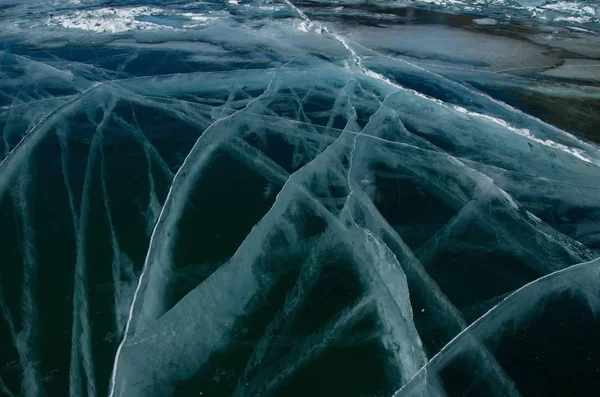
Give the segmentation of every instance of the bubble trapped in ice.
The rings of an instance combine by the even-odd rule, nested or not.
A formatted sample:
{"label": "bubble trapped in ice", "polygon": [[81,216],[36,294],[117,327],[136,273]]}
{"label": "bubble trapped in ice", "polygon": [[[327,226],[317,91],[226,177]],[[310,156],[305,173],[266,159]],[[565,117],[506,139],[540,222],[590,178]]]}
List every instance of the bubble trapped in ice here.
{"label": "bubble trapped in ice", "polygon": [[598,387],[600,308],[600,183],[598,55],[598,12],[585,2],[441,2],[308,2],[284,1],[172,2],[16,1],[0,3],[0,155],[0,394],[10,396],[290,396],[587,395]]}

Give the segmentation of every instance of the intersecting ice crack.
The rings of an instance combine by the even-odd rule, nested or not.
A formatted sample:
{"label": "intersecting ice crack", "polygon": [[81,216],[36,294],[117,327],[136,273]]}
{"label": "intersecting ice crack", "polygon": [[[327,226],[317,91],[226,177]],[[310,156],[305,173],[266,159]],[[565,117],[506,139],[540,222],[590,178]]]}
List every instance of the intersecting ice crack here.
{"label": "intersecting ice crack", "polygon": [[[352,131],[349,132],[353,135],[352,144],[352,148],[351,153],[350,164],[349,168],[352,168],[354,156],[354,152],[356,149],[356,145],[357,141],[360,136],[369,137],[370,139],[374,139],[391,144],[396,145],[403,145],[402,143],[386,140],[382,138],[368,135],[363,133],[366,127],[362,129],[357,133]],[[351,190],[350,195],[354,193],[352,189],[352,185],[350,181],[348,183]],[[378,113],[383,107],[383,102],[377,111]],[[356,114],[356,109],[352,106],[354,114]],[[289,182],[293,177],[289,177],[287,181]],[[347,176],[349,181],[349,174]],[[272,79],[270,85],[273,81]],[[218,119],[215,123],[219,121]]]}
{"label": "intersecting ice crack", "polygon": [[362,62],[362,58],[353,50],[347,42],[345,38],[340,35],[335,33],[328,29],[325,25],[315,22],[311,21],[306,14],[299,9],[289,0],[285,0],[283,1],[292,8],[298,13],[300,17],[309,23],[318,25],[321,29],[329,34],[342,44],[343,46],[350,55],[352,60],[363,74],[373,77],[377,79],[385,82],[397,88],[402,89],[402,87],[400,87],[390,81],[382,75],[372,71],[365,67]]}
{"label": "intersecting ice crack", "polygon": [[299,276],[291,291],[286,298],[283,306],[277,313],[267,327],[263,335],[253,351],[243,372],[238,381],[236,389],[233,394],[235,396],[241,396],[245,395],[250,375],[259,370],[265,358],[274,347],[281,335],[288,331],[299,310],[316,283],[321,269],[321,265],[316,254],[316,249],[302,266]]}
{"label": "intersecting ice crack", "polygon": [[[313,168],[318,158],[327,154],[339,142],[342,134],[334,142],[329,145],[311,161],[292,174],[285,177],[285,181],[271,208],[267,213],[272,214],[274,209],[282,203],[284,193],[286,196],[285,201],[289,200],[289,192],[291,187],[299,190],[307,198],[311,198],[312,203],[320,207],[320,210],[325,212],[331,221],[335,220],[321,204],[314,200],[310,194],[304,190],[304,188],[296,182],[297,178],[311,168]],[[153,335],[137,341],[136,344],[141,343],[149,339],[153,339],[159,336],[166,336],[166,334],[161,335]],[[233,256],[235,257],[244,244],[243,243]],[[191,322],[185,327],[191,327],[195,324]]]}
{"label": "intersecting ice crack", "polygon": [[[361,72],[366,75],[382,81],[400,90],[410,91],[414,94],[435,102],[444,107],[450,107],[461,112],[498,124],[515,133],[525,136],[535,142],[564,151],[585,161],[600,166],[600,163],[588,158],[583,151],[553,141],[548,139],[541,139],[534,136],[526,129],[520,129],[512,126],[505,121],[496,117],[468,110],[461,106],[447,104],[440,100],[431,97],[415,90],[405,88],[393,82],[381,74],[373,71],[363,65],[363,59],[352,48],[344,37],[331,31],[325,26],[319,23],[311,21],[306,14],[299,9],[289,0],[284,0],[284,2],[294,9],[300,16],[304,20],[312,24],[317,24],[321,29],[329,34],[341,43]],[[448,82],[459,86],[474,95],[482,96],[482,94],[465,87],[458,83],[447,79],[426,69],[417,66],[411,63],[404,61],[406,63],[421,70],[441,78]],[[515,109],[505,104],[485,96],[486,99],[515,111]],[[384,57],[397,61],[398,59],[387,56]],[[579,141],[579,143],[589,147],[585,142]],[[561,134],[565,134],[563,130]],[[372,50],[368,51],[376,52]]]}
{"label": "intersecting ice crack", "polygon": [[54,116],[74,104],[87,94],[100,85],[100,83],[96,83],[64,104],[62,104],[53,109],[45,116],[28,132],[24,136],[10,152],[0,162],[0,170],[3,171],[3,175],[0,175],[0,192],[4,192],[6,185],[9,181],[12,173],[17,171],[17,165],[10,165],[12,164],[21,162],[25,154],[27,147],[34,147],[41,138],[40,134],[37,130],[44,128],[44,124],[50,120]]}
{"label": "intersecting ice crack", "polygon": [[[512,395],[515,396],[520,394],[516,390],[512,381],[507,376],[499,365],[495,361],[485,347],[478,347],[480,354],[486,357],[484,361],[486,365],[490,366],[496,377],[499,382],[498,386],[508,395]],[[462,316],[456,312],[453,315],[455,319],[461,326],[461,328],[465,328],[466,324],[462,318]],[[360,134],[354,136],[353,151],[356,149],[356,140]],[[379,112],[385,105],[385,100],[381,102],[381,107],[376,111]],[[429,289],[432,291],[436,288],[430,283]],[[367,205],[363,200],[370,201],[364,197],[361,201],[365,206]],[[368,229],[364,229],[366,233],[373,235]],[[418,263],[419,261],[415,259],[411,259],[410,262],[414,262]],[[411,256],[412,254],[408,248],[404,248]],[[446,306],[450,303],[444,298],[441,299],[446,302]],[[386,224],[385,220],[381,220],[382,224]],[[397,144],[397,142],[390,142],[393,144]],[[351,221],[356,225],[354,219]],[[362,136],[371,136],[366,134]],[[350,215],[351,218],[350,209],[349,211]],[[477,342],[474,344],[478,345]]]}
{"label": "intersecting ice crack", "polygon": [[[372,49],[370,49],[358,43],[351,41],[354,44],[372,53],[376,54],[377,57],[389,59],[395,62],[400,62],[425,73],[440,79],[447,83],[467,92],[472,95],[479,97],[526,118],[530,119],[547,127],[573,139],[571,135],[532,116],[508,104],[493,98],[481,92],[430,70],[403,59],[397,58],[382,54]],[[524,134],[535,141],[541,141],[521,129],[513,127],[496,117],[490,118],[490,116],[481,114],[474,112],[468,112],[471,114],[477,114],[480,116],[486,116],[489,120],[499,123],[512,131],[522,135]],[[585,161],[591,162],[580,150],[571,150],[569,152]],[[568,148],[564,145],[556,144],[556,142],[549,141],[547,145],[551,147],[556,147],[562,150]],[[593,146],[586,142],[575,138],[577,143],[591,149]],[[467,111],[462,107],[454,107],[460,111]],[[509,69],[513,71],[518,69]],[[369,58],[367,55],[364,59]]]}
{"label": "intersecting ice crack", "polygon": [[[459,354],[463,344],[467,344],[474,339],[480,339],[490,332],[494,332],[498,328],[487,324],[494,321],[499,322],[506,319],[517,317],[515,312],[523,306],[529,309],[545,297],[568,289],[585,291],[594,288],[589,281],[593,280],[597,281],[600,275],[600,258],[591,261],[578,264],[550,273],[526,284],[504,298],[458,334],[447,344],[402,387],[395,393],[394,397],[415,395],[415,393],[422,393],[426,391],[429,374],[431,367],[441,367],[455,356]],[[589,302],[591,310],[598,311],[600,302],[596,301]],[[592,296],[595,291],[590,295],[584,292],[585,297]]]}
{"label": "intersecting ice crack", "polygon": [[301,344],[296,347],[281,360],[272,365],[271,369],[276,368],[272,375],[265,377],[257,376],[253,382],[247,387],[252,391],[237,395],[260,396],[271,393],[276,386],[284,381],[295,371],[297,367],[305,365],[325,350],[334,341],[340,336],[341,332],[357,322],[366,314],[369,305],[372,301],[372,297],[366,296],[358,299],[335,316],[329,323],[305,339]]}
{"label": "intersecting ice crack", "polygon": [[[314,168],[315,163],[320,156],[325,156],[340,141],[341,136],[329,145],[311,161],[295,172],[290,175],[284,176],[284,180],[282,188],[276,197],[272,207],[268,210],[267,214],[272,214],[277,207],[285,200],[285,201],[289,200],[290,193],[290,189],[298,189],[306,199],[311,199],[311,203],[320,207],[319,209],[327,214],[330,221],[338,221],[328,211],[305,190],[303,186],[296,181],[302,174],[307,172],[309,169]],[[160,335],[153,335],[134,342],[136,344],[142,343],[150,339],[155,339],[161,336],[167,336],[167,334]],[[235,257],[238,252],[240,252],[243,245],[243,243],[233,256]],[[191,322],[185,326],[190,328],[195,324]],[[244,242],[251,236],[249,234]],[[285,199],[282,197],[286,196]]]}
{"label": "intersecting ice crack", "polygon": [[35,367],[34,362],[29,346],[32,340],[35,340],[37,331],[38,317],[37,309],[34,304],[34,287],[37,279],[36,258],[37,254],[34,243],[35,233],[31,225],[31,209],[26,199],[28,192],[32,187],[30,182],[25,176],[18,179],[18,191],[12,194],[12,200],[15,202],[23,202],[24,204],[19,207],[19,217],[22,225],[24,244],[23,261],[25,266],[22,286],[24,293],[24,298],[21,304],[22,313],[31,318],[31,321],[24,325],[19,333],[13,336],[17,343],[16,344],[19,354],[20,362],[24,369],[24,382],[28,387],[26,392],[28,396],[33,396],[39,393],[43,393],[41,378],[38,368]]}
{"label": "intersecting ice crack", "polygon": [[[337,140],[326,149],[317,156],[317,158],[326,154],[331,148],[335,146],[336,143],[340,141],[341,138],[338,138]],[[298,172],[293,175],[289,177],[285,183],[283,188],[282,191],[283,192],[287,191],[286,187],[288,183],[295,179],[295,177],[299,175]],[[311,166],[316,162],[316,159],[306,165],[304,168]],[[275,206],[279,201],[279,196],[282,194],[280,193],[276,199],[276,203]],[[137,342],[135,343],[139,343],[143,341],[144,340]],[[273,211],[269,211],[270,214]],[[340,134],[343,135],[345,134]],[[189,324],[192,325],[194,324]]]}
{"label": "intersecting ice crack", "polygon": [[87,246],[86,235],[83,231],[87,229],[90,210],[90,203],[91,197],[90,190],[92,175],[92,171],[101,148],[104,131],[116,103],[113,98],[104,110],[102,119],[97,127],[90,146],[90,151],[86,167],[78,223],[75,229],[77,237],[76,246],[76,262],[75,269],[73,310],[75,314],[73,318],[72,341],[70,376],[70,395],[74,397],[82,395],[81,384],[82,379],[80,365],[83,367],[87,388],[87,395],[96,396],[96,386],[94,364],[90,349],[92,345],[87,292],[87,264],[86,256]]}
{"label": "intersecting ice crack", "polygon": [[[329,24],[314,22],[289,0],[283,0],[303,21],[320,28],[302,33],[304,42],[283,55],[274,50],[267,67],[247,71],[233,63],[223,72],[197,71],[135,76],[136,56],[145,57],[144,50],[121,54],[119,66],[110,69],[54,58],[47,63],[15,57],[18,68],[39,71],[42,76],[62,76],[71,67],[77,80],[61,82],[65,95],[29,87],[3,95],[4,159],[0,164],[0,203],[14,219],[17,243],[19,298],[5,288],[13,279],[0,279],[0,307],[6,331],[24,397],[52,394],[45,370],[51,362],[33,348],[43,337],[35,325],[46,314],[34,287],[49,262],[44,240],[42,194],[51,189],[57,211],[71,229],[64,241],[73,248],[69,307],[63,394],[97,396],[108,390],[109,397],[177,394],[180,381],[223,384],[209,377],[221,354],[244,355],[227,374],[231,394],[238,397],[277,394],[306,371],[329,361],[328,354],[346,341],[373,344],[381,354],[389,394],[410,395],[415,389],[431,396],[448,392],[438,380],[454,357],[464,357],[479,370],[473,377],[501,395],[518,395],[521,385],[494,351],[504,325],[517,317],[534,317],[540,305],[567,289],[597,313],[594,285],[597,264],[596,235],[598,176],[596,148],[463,84],[406,61],[380,54],[345,37]],[[311,316],[315,299],[339,269],[355,283],[355,293],[335,307],[314,327],[303,328],[304,315]],[[225,230],[219,223],[252,206],[258,208],[227,250],[211,256],[211,228]],[[230,196],[228,166],[248,178],[248,198]],[[510,280],[481,292],[487,281],[481,271],[510,273]],[[56,179],[48,182],[40,178],[48,153],[55,153]],[[93,275],[99,268],[111,292],[95,295]],[[431,84],[439,95],[413,90],[408,76]],[[110,301],[104,314],[110,326],[98,326],[98,300]],[[0,378],[0,392],[11,396],[16,389],[14,379]],[[236,327],[260,325],[247,336]],[[289,17],[267,21],[290,27]],[[19,121],[27,105],[36,112]],[[112,349],[98,348],[99,334]],[[135,223],[135,236],[128,235],[129,222]],[[181,253],[194,240],[193,254]],[[458,294],[448,280],[466,289]],[[310,47],[312,38],[327,47]],[[506,258],[508,265],[494,263],[497,257]],[[204,211],[216,213],[204,222]],[[111,368],[98,368],[108,358]],[[431,337],[429,321],[437,328]],[[363,336],[361,327],[373,327]]]}
{"label": "intersecting ice crack", "polygon": [[[380,101],[380,106],[370,117],[368,122],[359,132],[354,135],[352,142],[352,147],[349,154],[349,163],[347,177],[347,182],[349,191],[347,196],[345,205],[344,206],[347,210],[351,221],[353,225],[358,226],[354,219],[350,208],[348,204],[351,199],[354,192],[353,185],[351,179],[353,160],[354,151],[356,150],[357,141],[358,137],[362,136],[366,128],[372,123],[373,117],[377,116],[384,107],[387,99],[391,94],[387,94],[383,101]],[[354,117],[357,117],[356,109],[352,107],[354,113]],[[362,87],[360,87],[360,83],[356,82],[358,86],[362,89]],[[350,100],[349,96],[347,100]]]}
{"label": "intersecting ice crack", "polygon": [[[123,347],[127,340],[131,323],[134,313],[134,309],[141,286],[147,271],[150,259],[154,252],[154,242],[155,236],[160,227],[163,227],[163,212],[170,206],[172,201],[173,189],[177,184],[179,175],[182,175],[182,171],[186,169],[186,165],[191,156],[195,154],[199,142],[204,139],[213,127],[226,120],[232,118],[239,113],[251,107],[252,104],[258,101],[270,91],[271,87],[277,76],[276,70],[264,92],[254,99],[249,102],[243,109],[238,110],[231,114],[223,117],[216,120],[205,129],[203,133],[198,139],[178,170],[174,176],[166,198],[151,236],[149,246],[148,252],[142,273],[140,274],[130,307],[128,317],[126,322],[122,340],[120,342],[115,355],[114,364],[111,377],[110,386],[109,397],[114,396],[116,383],[116,377],[120,354]],[[282,69],[290,63],[293,59],[293,57],[280,68]],[[182,210],[176,208],[175,211]],[[157,291],[152,292],[157,294]]]}

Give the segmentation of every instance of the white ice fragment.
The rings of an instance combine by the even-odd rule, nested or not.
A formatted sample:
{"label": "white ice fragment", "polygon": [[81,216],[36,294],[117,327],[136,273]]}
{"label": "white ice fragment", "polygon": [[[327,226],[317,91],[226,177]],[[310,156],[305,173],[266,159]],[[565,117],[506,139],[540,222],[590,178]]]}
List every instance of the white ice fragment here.
{"label": "white ice fragment", "polygon": [[587,23],[591,21],[591,18],[590,18],[586,16],[575,17],[571,16],[569,17],[560,17],[554,18],[553,22],[564,22],[579,23],[584,24],[582,23]]}
{"label": "white ice fragment", "polygon": [[566,12],[579,12],[580,8],[578,2],[558,2],[556,3],[543,5],[541,8],[551,10]]}
{"label": "white ice fragment", "polygon": [[323,34],[323,30],[320,25],[312,23],[313,22],[307,21],[301,21],[296,27],[297,30],[308,33],[309,32],[315,32],[319,34]]}
{"label": "white ice fragment", "polygon": [[474,23],[480,25],[497,25],[498,23],[499,22],[495,19],[491,18],[480,18],[472,20]]}
{"label": "white ice fragment", "polygon": [[78,29],[91,31],[99,33],[120,33],[133,30],[164,29],[171,29],[171,27],[140,20],[136,18],[143,16],[159,15],[165,12],[161,9],[144,6],[139,7],[123,8],[103,8],[92,10],[79,10],[66,14],[50,17],[43,24],[52,27],[60,27],[70,29]]}
{"label": "white ice fragment", "polygon": [[420,0],[420,2],[425,3],[440,5],[449,5],[453,4],[464,5],[465,3],[464,1],[458,0]]}
{"label": "white ice fragment", "polygon": [[304,32],[308,32],[309,30],[309,24],[307,22],[303,21],[299,23],[297,27],[297,30]]}
{"label": "white ice fragment", "polygon": [[191,20],[199,22],[207,22],[216,19],[216,18],[196,13],[182,13],[181,15],[191,19]]}

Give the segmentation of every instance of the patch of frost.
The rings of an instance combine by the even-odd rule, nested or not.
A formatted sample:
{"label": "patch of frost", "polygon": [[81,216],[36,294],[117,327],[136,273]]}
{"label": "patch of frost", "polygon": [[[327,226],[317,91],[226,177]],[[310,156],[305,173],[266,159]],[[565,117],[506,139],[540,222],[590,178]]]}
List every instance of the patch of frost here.
{"label": "patch of frost", "polygon": [[546,4],[542,6],[540,7],[544,9],[559,11],[564,12],[579,12],[580,8],[578,3],[576,2],[557,2],[559,3]]}
{"label": "patch of frost", "polygon": [[92,31],[99,33],[119,33],[134,30],[142,30],[166,28],[171,28],[145,21],[140,21],[136,19],[138,16],[162,15],[164,10],[143,6],[142,7],[122,8],[103,8],[92,10],[79,10],[67,14],[49,17],[44,23],[44,25],[54,27],[60,27],[70,29],[78,29]]}
{"label": "patch of frost", "polygon": [[296,27],[297,30],[308,33],[309,32],[315,32],[321,34],[322,32],[322,28],[318,25],[311,22],[305,21],[301,21]]}
{"label": "patch of frost", "polygon": [[213,20],[217,19],[217,18],[195,13],[183,13],[179,15],[189,18],[196,23],[193,23],[187,24],[182,27],[186,28],[193,28],[204,25]]}
{"label": "patch of frost", "polygon": [[575,17],[571,16],[572,17],[560,17],[554,18],[553,22],[562,22],[581,23],[587,23],[591,21],[592,20],[588,17],[584,16],[579,17]]}
{"label": "patch of frost", "polygon": [[476,24],[483,25],[494,25],[498,24],[498,21],[496,19],[490,18],[481,18],[477,19],[475,19],[472,21]]}

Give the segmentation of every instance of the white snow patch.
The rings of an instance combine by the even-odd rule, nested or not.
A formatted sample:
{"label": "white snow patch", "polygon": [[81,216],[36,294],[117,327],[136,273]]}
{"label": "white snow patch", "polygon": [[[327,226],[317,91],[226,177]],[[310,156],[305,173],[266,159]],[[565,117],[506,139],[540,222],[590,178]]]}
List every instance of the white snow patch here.
{"label": "white snow patch", "polygon": [[480,25],[494,25],[498,24],[498,21],[496,19],[490,18],[478,18],[480,19],[475,19],[474,18],[473,23]]}
{"label": "white snow patch", "polygon": [[308,33],[309,32],[315,32],[319,34],[323,33],[322,28],[320,25],[310,22],[302,20],[296,27],[297,30]]}
{"label": "white snow patch", "polygon": [[540,8],[564,12],[573,12],[577,13],[581,10],[580,9],[579,3],[575,2],[560,2],[556,3],[550,4],[546,4],[540,7]]}
{"label": "white snow patch", "polygon": [[103,8],[92,10],[81,10],[75,11],[69,14],[50,17],[44,23],[46,26],[59,27],[70,29],[78,29],[92,31],[99,33],[119,33],[134,30],[163,29],[171,27],[156,24],[149,22],[136,20],[137,17],[163,14],[163,10],[156,8],[141,6],[143,7],[121,8]]}
{"label": "white snow patch", "polygon": [[215,19],[214,17],[209,17],[201,14],[193,13],[182,13],[181,15],[189,18],[192,20],[202,22],[206,22]]}
{"label": "white snow patch", "polygon": [[188,18],[195,22],[193,23],[185,24],[183,27],[187,29],[190,28],[194,28],[205,25],[211,21],[218,19],[219,18],[211,17],[205,15],[194,13],[182,13],[180,15]]}
{"label": "white snow patch", "polygon": [[553,22],[562,22],[581,23],[586,23],[591,22],[591,18],[590,18],[586,16],[576,17],[571,16],[569,17],[560,17],[554,18]]}
{"label": "white snow patch", "polygon": [[435,4],[438,5],[450,5],[452,4],[465,5],[465,2],[460,0],[420,0],[421,3]]}

